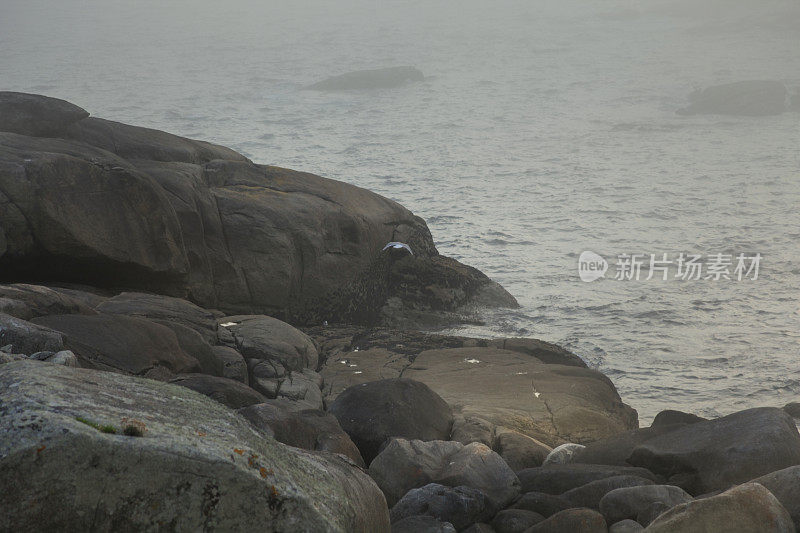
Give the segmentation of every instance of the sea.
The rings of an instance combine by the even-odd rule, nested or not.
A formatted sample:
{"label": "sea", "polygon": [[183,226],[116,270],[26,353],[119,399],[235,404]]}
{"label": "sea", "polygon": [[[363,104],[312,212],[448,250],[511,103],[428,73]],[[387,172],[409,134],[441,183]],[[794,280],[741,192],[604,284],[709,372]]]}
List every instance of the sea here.
{"label": "sea", "polygon": [[[448,333],[486,337],[535,337],[563,345],[612,378],[624,401],[638,410],[644,426],[662,409],[679,409],[711,418],[754,406],[781,406],[800,397],[800,112],[765,117],[675,114],[695,89],[742,80],[781,80],[793,91],[800,87],[800,2],[793,0],[451,0],[228,0],[0,0],[0,89],[33,92],[66,99],[101,117],[231,146],[257,162],[303,170],[362,186],[399,202],[426,220],[440,252],[481,269],[519,299],[520,309],[484,312],[481,324],[451,328]],[[396,88],[331,92],[305,90],[312,83],[344,72],[404,65],[418,67],[426,79]],[[584,251],[602,271],[603,277],[583,282],[578,261]],[[700,279],[687,275],[680,254],[702,266]]]}

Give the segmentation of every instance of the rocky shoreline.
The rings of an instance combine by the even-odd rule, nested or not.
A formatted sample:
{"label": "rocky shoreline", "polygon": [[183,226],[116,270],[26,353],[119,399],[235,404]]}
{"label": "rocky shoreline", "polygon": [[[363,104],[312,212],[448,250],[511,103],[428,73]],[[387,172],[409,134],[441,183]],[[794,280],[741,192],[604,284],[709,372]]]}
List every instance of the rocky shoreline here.
{"label": "rocky shoreline", "polygon": [[[422,330],[473,319],[482,306],[517,306],[514,298],[480,271],[438,254],[424,221],[396,203],[357,187],[308,174],[253,163],[227,148],[92,117],[74,104],[42,96],[0,92],[0,377],[0,479],[6,489],[0,496],[0,530],[167,531],[565,532],[795,531],[800,524],[800,441],[791,406],[750,409],[712,420],[666,409],[645,429],[608,378],[559,346],[536,339],[481,339],[440,335]],[[381,249],[387,241],[407,242],[415,253]]]}

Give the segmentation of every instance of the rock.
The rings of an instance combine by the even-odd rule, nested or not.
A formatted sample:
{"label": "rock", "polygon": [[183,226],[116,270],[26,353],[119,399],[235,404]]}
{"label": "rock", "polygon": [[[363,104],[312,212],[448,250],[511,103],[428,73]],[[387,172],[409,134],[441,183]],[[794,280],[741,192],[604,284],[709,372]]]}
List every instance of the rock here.
{"label": "rock", "polygon": [[551,451],[545,458],[542,465],[565,464],[573,462],[573,459],[577,452],[582,450],[587,446],[575,443],[564,443],[551,450]]}
{"label": "rock", "polygon": [[640,532],[644,530],[643,526],[637,522],[633,520],[622,520],[611,525],[608,529],[608,533],[636,533]]}
{"label": "rock", "polygon": [[588,444],[585,448],[577,451],[572,458],[573,462],[580,463],[631,466],[627,461],[634,449],[639,445],[654,437],[668,433],[685,425],[686,424],[674,424],[672,425],[659,425],[626,431]]}
{"label": "rock", "polygon": [[391,523],[396,523],[408,517],[424,515],[431,516],[443,522],[449,522],[458,530],[463,529],[473,523],[483,521],[491,516],[490,505],[485,494],[480,490],[468,487],[449,487],[434,483],[410,490],[390,511]]}
{"label": "rock", "polygon": [[[120,529],[197,531],[214,529],[220,531],[389,531],[385,499],[369,477],[343,459],[290,448],[254,430],[244,419],[210,399],[179,386],[112,373],[24,361],[0,366],[0,427],[0,484],[16,488],[0,494],[0,530],[60,530],[79,531]],[[110,424],[119,429],[126,420],[143,424],[145,437],[103,433],[90,424]]]}
{"label": "rock", "polygon": [[239,409],[238,413],[248,420],[259,430],[269,430],[278,441],[288,445],[309,450],[323,451],[347,456],[359,466],[364,467],[364,462],[356,446],[342,429],[334,416],[321,410],[295,408],[294,403],[284,400],[273,400],[262,403],[255,404]]}
{"label": "rock", "polygon": [[523,492],[543,492],[549,494],[562,494],[567,491],[584,485],[593,481],[618,476],[637,476],[647,480],[654,481],[655,477],[653,473],[643,468],[602,465],[578,464],[566,464],[562,465],[551,465],[523,470],[517,473]]}
{"label": "rock", "polygon": [[602,515],[597,512],[590,509],[570,509],[559,512],[527,530],[526,533],[605,533],[608,531],[606,523]]}
{"label": "rock", "polygon": [[410,82],[423,80],[424,76],[419,70],[410,66],[395,67],[356,71],[332,77],[310,85],[308,89],[323,91],[335,91],[391,88],[398,87]]}
{"label": "rock", "polygon": [[577,355],[557,345],[537,339],[527,338],[508,338],[494,340],[489,344],[499,348],[522,353],[533,356],[540,361],[547,364],[556,364],[568,366],[587,367],[586,363]]}
{"label": "rock", "polygon": [[706,419],[696,415],[675,410],[663,410],[658,413],[651,424],[651,428],[666,426],[671,426],[677,424],[691,424],[707,420]]}
{"label": "rock", "polygon": [[455,415],[451,435],[451,440],[460,442],[466,444],[477,442],[484,444],[489,447],[494,448],[496,426],[485,420],[474,416]]}
{"label": "rock", "polygon": [[489,524],[481,523],[475,523],[463,531],[463,533],[495,533],[495,530]]}
{"label": "rock", "polygon": [[194,390],[232,409],[236,409],[265,402],[266,398],[254,390],[235,380],[202,374],[182,374],[169,381],[171,383]]}
{"label": "rock", "polygon": [[9,132],[24,135],[47,136],[54,136],[60,134],[71,124],[89,116],[88,112],[81,108],[63,100],[37,95],[6,91],[0,91],[0,131]]}
{"label": "rock", "polygon": [[450,434],[453,418],[450,406],[426,385],[410,379],[400,378],[372,382],[350,387],[340,394],[328,408],[359,449],[367,465],[376,457],[382,444],[390,437],[400,437],[427,441],[432,440],[446,440]]}
{"label": "rock", "polygon": [[211,346],[212,352],[217,359],[221,361],[222,365],[222,377],[238,381],[248,385],[249,381],[247,365],[244,358],[239,352],[232,348],[225,346]]}
{"label": "rock", "polygon": [[662,514],[673,507],[663,502],[658,501],[651,504],[642,509],[636,516],[636,522],[645,527]]}
{"label": "rock", "polygon": [[206,342],[214,345],[217,341],[217,318],[214,313],[183,299],[154,294],[131,292],[125,292],[105,300],[96,307],[97,311],[108,314],[121,314],[131,316],[137,316],[153,320],[173,322],[192,329],[202,336]]}
{"label": "rock", "polygon": [[565,492],[561,496],[570,501],[577,507],[583,507],[595,509],[599,509],[600,501],[610,492],[616,489],[653,485],[653,481],[636,476],[626,475],[620,475],[596,480]]}
{"label": "rock", "polygon": [[514,509],[522,509],[535,512],[546,518],[565,509],[573,508],[575,506],[569,501],[562,497],[540,492],[526,492],[510,507]]}
{"label": "rock", "polygon": [[285,398],[297,402],[302,402],[310,408],[322,410],[324,406],[322,395],[319,387],[322,381],[320,375],[313,371],[308,369],[304,369],[300,372],[290,372],[285,378],[280,381],[277,393],[277,398]]}
{"label": "rock", "polygon": [[256,315],[248,316],[231,316],[220,319],[219,323],[234,335],[237,350],[247,359],[255,359],[275,362],[280,364],[287,370],[301,370],[305,368],[315,369],[318,361],[318,353],[312,340],[305,334],[286,323],[268,316]]}
{"label": "rock", "polygon": [[9,285],[0,285],[0,311],[25,320],[29,320],[36,317],[55,314],[97,314],[93,309],[79,300],[56,290],[43,286],[24,284],[11,284]]}
{"label": "rock", "polygon": [[754,408],[732,414],[721,418],[692,424],[650,439],[636,447],[627,461],[633,465],[646,467],[658,474],[668,476],[669,484],[677,485],[694,495],[729,487],[779,469],[800,463],[800,436],[792,418],[781,409],[773,408]]}
{"label": "rock", "polygon": [[705,89],[696,91],[689,95],[690,105],[677,111],[681,115],[708,114],[759,116],[775,115],[780,114],[788,109],[788,100],[789,96],[785,86],[781,81],[767,80],[742,81],[709,87]]}
{"label": "rock", "polygon": [[62,350],[45,359],[45,361],[55,364],[76,368],[80,367],[78,360],[74,353],[68,350]]}
{"label": "rock", "polygon": [[543,521],[544,517],[537,513],[520,509],[507,509],[497,513],[491,523],[494,530],[498,533],[522,533],[532,526]]}
{"label": "rock", "polygon": [[798,530],[800,530],[800,466],[792,466],[787,468],[770,473],[753,480],[753,482],[762,485],[772,493],[789,513],[793,520]]}
{"label": "rock", "polygon": [[670,508],[689,501],[693,498],[687,493],[678,487],[667,485],[650,485],[648,486],[639,486],[615,489],[607,493],[599,502],[599,509],[606,519],[607,523],[612,524],[627,519],[636,519],[642,511],[646,510],[655,503],[661,503]]}
{"label": "rock", "polygon": [[172,330],[175,334],[179,345],[184,352],[198,361],[201,373],[217,376],[223,376],[223,361],[217,357],[211,346],[196,330],[178,323],[165,320],[153,320],[153,322],[160,324]]}
{"label": "rock", "polygon": [[495,445],[492,447],[503,459],[514,472],[527,468],[540,466],[551,451],[550,447],[532,438],[506,428],[497,428],[496,433]]}
{"label": "rock", "polygon": [[764,487],[756,483],[748,483],[733,488],[721,494],[707,498],[694,500],[674,507],[654,520],[645,530],[649,533],[689,533],[726,530],[741,533],[783,532],[788,533],[794,532],[795,528],[790,516],[773,495]]}
{"label": "rock", "polygon": [[57,331],[63,334],[65,347],[74,352],[83,367],[152,377],[165,380],[179,373],[190,373],[199,370],[198,361],[182,351],[174,333],[168,328],[145,319],[120,315],[97,314],[92,316],[80,315],[54,315],[32,319],[34,323]]}
{"label": "rock", "polygon": [[800,402],[791,402],[786,404],[783,408],[788,414],[794,418],[800,418]]}
{"label": "rock", "polygon": [[58,352],[64,348],[64,338],[60,332],[8,315],[0,313],[0,345],[10,345],[9,351],[19,353],[30,354],[40,351]]}
{"label": "rock", "polygon": [[443,522],[431,516],[420,515],[422,516],[412,516],[401,520],[393,524],[391,528],[391,533],[456,533],[456,529],[448,522]]}
{"label": "rock", "polygon": [[531,356],[506,350],[476,347],[470,348],[431,350],[421,352],[404,371],[402,376],[424,382],[451,404],[460,406],[462,415],[478,417],[498,426],[503,426],[529,436],[549,446],[556,446],[566,441],[582,443],[599,439],[638,425],[636,412],[623,403],[610,380],[599,372],[585,368],[541,363]]}

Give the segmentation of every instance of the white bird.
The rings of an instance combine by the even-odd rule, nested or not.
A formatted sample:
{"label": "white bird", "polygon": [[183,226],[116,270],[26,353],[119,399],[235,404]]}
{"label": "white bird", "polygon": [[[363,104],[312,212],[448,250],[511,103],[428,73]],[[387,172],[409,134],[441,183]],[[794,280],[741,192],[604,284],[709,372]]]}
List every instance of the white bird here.
{"label": "white bird", "polygon": [[413,253],[411,249],[407,244],[399,242],[388,242],[382,250],[383,251],[391,247],[391,248],[396,249],[400,249],[405,248],[412,255],[414,254]]}

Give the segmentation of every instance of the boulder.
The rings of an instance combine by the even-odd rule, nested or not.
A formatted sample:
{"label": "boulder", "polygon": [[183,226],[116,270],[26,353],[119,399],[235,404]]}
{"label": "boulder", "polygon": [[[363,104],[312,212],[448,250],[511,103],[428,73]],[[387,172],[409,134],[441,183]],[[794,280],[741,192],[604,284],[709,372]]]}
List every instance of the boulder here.
{"label": "boulder", "polygon": [[295,371],[290,373],[280,380],[276,394],[276,398],[285,398],[295,402],[302,402],[304,405],[313,409],[324,409],[324,404],[320,387],[322,380],[320,375],[313,371],[308,369],[304,369],[301,371]]}
{"label": "boulder", "polygon": [[691,424],[708,420],[692,413],[687,413],[675,410],[661,410],[655,417],[651,425],[652,428],[664,426],[670,426],[678,424]]}
{"label": "boulder", "polygon": [[645,485],[631,487],[619,488],[609,492],[599,501],[599,509],[606,519],[607,523],[612,524],[627,519],[636,520],[639,515],[656,503],[664,504],[667,509],[689,501],[693,498],[687,493],[678,487],[667,485]]}
{"label": "boulder", "polygon": [[391,525],[391,533],[456,533],[456,529],[448,522],[443,522],[431,516],[420,515],[422,516],[413,516],[405,518]]}
{"label": "boulder", "polygon": [[222,365],[222,377],[236,380],[248,385],[249,381],[247,365],[244,358],[239,352],[232,348],[225,346],[211,346],[212,352],[217,359],[221,361]]}
{"label": "boulder", "polygon": [[535,512],[519,509],[507,509],[497,513],[491,523],[492,526],[496,533],[521,533],[525,531],[530,527],[543,521],[544,517]]}
{"label": "boulder", "polygon": [[575,507],[584,507],[594,509],[599,509],[600,501],[610,492],[616,489],[654,485],[653,481],[636,476],[626,475],[620,475],[596,480],[579,487],[574,488],[564,492],[561,496],[575,504]]}
{"label": "boulder", "polygon": [[562,465],[551,465],[535,468],[527,469],[517,472],[523,492],[543,492],[549,494],[562,494],[567,491],[584,485],[593,481],[618,476],[636,476],[646,480],[655,481],[655,477],[653,473],[644,468],[603,465],[577,464],[564,464]]}
{"label": "boulder", "polygon": [[794,418],[800,418],[800,402],[791,402],[786,404],[783,408],[788,414]]}
{"label": "boulder", "polygon": [[55,314],[97,314],[92,308],[80,300],[58,291],[44,286],[24,284],[11,284],[9,285],[0,285],[0,311],[25,320],[29,320],[36,317]]}
{"label": "boulder", "polygon": [[105,300],[96,307],[97,311],[108,314],[119,314],[148,318],[152,320],[173,322],[195,330],[208,343],[215,344],[217,340],[217,318],[214,313],[183,299],[148,293],[124,292],[116,296]]}
{"label": "boulder", "polygon": [[713,86],[689,94],[690,105],[677,111],[681,115],[711,114],[757,116],[777,115],[787,110],[789,97],[786,87],[782,82],[773,80],[748,80]]}
{"label": "boulder", "polygon": [[493,448],[514,471],[540,466],[551,451],[550,447],[532,438],[512,430],[505,428],[497,428],[495,442]]}
{"label": "boulder", "polygon": [[172,330],[175,335],[179,345],[184,352],[197,360],[202,373],[217,376],[223,376],[223,361],[218,358],[212,347],[198,331],[182,324],[165,320],[153,320],[153,322],[160,324]]}
{"label": "boulder", "polygon": [[575,508],[562,511],[553,515],[540,523],[529,528],[525,533],[605,533],[608,531],[606,523],[602,515],[595,511],[590,509]]}
{"label": "boulder", "polygon": [[45,136],[55,136],[61,134],[68,126],[77,121],[88,117],[89,113],[75,105],[60,99],[18,92],[0,91],[0,131],[24,135]]}
{"label": "boulder", "polygon": [[644,530],[643,526],[634,520],[627,519],[615,523],[608,527],[608,533],[638,533]]}
{"label": "boulder", "polygon": [[763,486],[772,493],[789,513],[793,520],[798,530],[800,530],[800,464],[770,473],[755,479],[752,481]]}
{"label": "boulder", "polygon": [[91,316],[90,315],[54,315],[32,319],[34,323],[57,331],[64,335],[64,346],[74,352],[83,367],[98,369],[151,377],[158,379],[168,379],[179,373],[189,373],[199,371],[199,362],[184,352],[181,348],[173,331],[166,327],[138,317],[99,314]]}
{"label": "boulder", "polygon": [[574,504],[568,500],[559,496],[538,492],[526,492],[510,507],[514,509],[522,509],[535,512],[546,518],[565,509],[573,508]]}
{"label": "boulder", "polygon": [[278,442],[304,449],[336,453],[346,456],[359,466],[364,467],[364,462],[356,446],[342,429],[333,415],[320,410],[298,408],[293,402],[283,400],[270,400],[263,403],[255,404],[239,409],[238,413],[252,423],[257,429],[271,433]]}
{"label": "boulder", "polygon": [[462,532],[464,533],[496,533],[494,529],[491,525],[483,523],[478,522],[473,524],[469,527]]}
{"label": "boulder", "polygon": [[694,495],[727,488],[734,484],[741,483],[767,473],[800,463],[800,435],[791,417],[779,408],[753,408],[716,419],[692,424],[650,439],[636,447],[628,460],[630,464],[645,467],[654,472],[668,477],[670,484],[677,485]]}
{"label": "boulder", "polygon": [[[23,361],[0,366],[0,424],[5,429],[0,436],[0,483],[16,489],[0,493],[0,530],[78,531],[132,529],[147,530],[291,531],[389,531],[385,498],[369,477],[343,459],[288,447],[253,429],[245,420],[223,406],[191,390],[170,384],[113,373]],[[139,427],[139,432],[118,432],[129,425]]]}
{"label": "boulder", "polygon": [[437,482],[449,486],[458,486],[462,485],[482,489],[496,511],[505,508],[520,495],[520,484],[517,477],[500,456],[484,445],[479,443],[472,443],[465,446],[450,457],[437,478]]}
{"label": "boulder", "polygon": [[777,499],[764,487],[756,483],[748,483],[733,488],[721,494],[681,504],[658,516],[645,530],[649,533],[696,533],[712,531],[735,531],[739,533],[763,533],[767,532],[784,533],[794,532],[795,528],[790,516]]}
{"label": "boulder", "polygon": [[446,440],[450,434],[453,418],[450,406],[425,384],[410,379],[401,378],[377,381],[353,386],[342,392],[330,406],[329,410],[337,419],[359,449],[367,465],[378,455],[381,445],[390,437],[400,437],[427,441],[432,440]]}
{"label": "boulder", "polygon": [[[585,445],[574,443],[564,443],[551,450],[545,458],[542,465],[567,464],[573,462],[575,455],[586,447]],[[606,439],[602,439],[598,442],[602,442]],[[597,464],[606,464],[601,462]]]}
{"label": "boulder", "polygon": [[198,374],[180,374],[169,382],[198,392],[232,409],[237,409],[266,401],[265,397],[254,390],[237,381],[221,377]]}
{"label": "boulder", "polygon": [[652,438],[668,433],[685,425],[681,424],[663,425],[659,424],[646,428],[630,430],[587,444],[585,448],[576,451],[572,458],[572,462],[581,463],[632,466],[627,461],[633,451],[636,447]]}
{"label": "boulder", "polygon": [[424,515],[431,516],[443,522],[449,522],[458,530],[464,529],[472,523],[484,521],[492,515],[491,506],[483,492],[477,489],[468,487],[450,487],[432,483],[422,487],[413,489],[404,495],[390,510],[390,516],[392,524],[396,523],[408,517]]}
{"label": "boulder", "polygon": [[251,315],[247,316],[231,316],[220,319],[219,323],[234,335],[237,350],[247,359],[265,360],[280,364],[287,370],[301,370],[305,368],[315,369],[318,361],[318,354],[314,343],[307,335],[286,323],[272,317],[260,315]]}
{"label": "boulder", "polygon": [[423,80],[424,76],[418,69],[409,66],[394,67],[355,71],[331,77],[308,86],[307,89],[322,91],[336,91],[391,88],[398,87],[410,82]]}
{"label": "boulder", "polygon": [[587,368],[586,363],[577,355],[557,345],[542,340],[530,338],[507,338],[505,339],[498,339],[490,341],[490,346],[494,346],[502,349],[523,353],[534,357],[541,362],[548,364],[554,364]]}
{"label": "boulder", "polygon": [[479,417],[495,425],[505,427],[529,436],[549,446],[556,446],[566,441],[581,443],[589,442],[638,426],[637,412],[623,403],[611,381],[598,371],[579,367],[543,363],[530,356],[517,352],[492,348],[467,348],[428,350],[417,355],[412,364],[403,371],[403,376],[424,382],[451,404],[459,407],[461,414]]}
{"label": "boulder", "polygon": [[496,426],[480,417],[457,414],[454,418],[453,426],[451,434],[451,440],[457,441],[466,444],[474,442],[478,442],[494,448],[495,444]]}
{"label": "boulder", "polygon": [[8,315],[0,313],[0,346],[10,345],[9,351],[24,354],[31,354],[41,351],[59,352],[64,348],[64,339],[61,333],[52,329]]}

